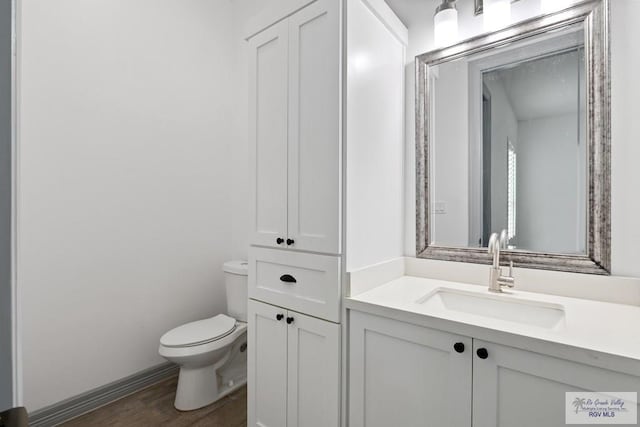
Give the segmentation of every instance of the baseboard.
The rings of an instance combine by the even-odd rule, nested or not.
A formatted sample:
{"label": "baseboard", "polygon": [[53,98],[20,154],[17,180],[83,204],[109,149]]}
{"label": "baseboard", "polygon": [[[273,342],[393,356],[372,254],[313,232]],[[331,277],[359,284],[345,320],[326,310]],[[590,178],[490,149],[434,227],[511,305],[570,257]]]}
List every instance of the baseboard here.
{"label": "baseboard", "polygon": [[145,370],[82,394],[41,409],[29,414],[29,426],[34,427],[53,427],[129,395],[169,377],[177,373],[178,369],[177,365],[167,363]]}

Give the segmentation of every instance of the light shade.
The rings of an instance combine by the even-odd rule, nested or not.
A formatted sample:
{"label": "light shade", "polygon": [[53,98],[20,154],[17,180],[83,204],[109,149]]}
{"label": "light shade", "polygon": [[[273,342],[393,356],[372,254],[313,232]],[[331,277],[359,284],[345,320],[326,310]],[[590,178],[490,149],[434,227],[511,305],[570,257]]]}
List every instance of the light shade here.
{"label": "light shade", "polygon": [[570,2],[569,0],[541,0],[541,8],[543,13],[549,13],[561,10],[569,6]]}
{"label": "light shade", "polygon": [[483,5],[484,27],[486,31],[495,31],[508,26],[511,22],[511,0],[484,0]]}
{"label": "light shade", "polygon": [[458,14],[453,1],[444,0],[442,4],[436,9],[436,13],[434,16],[434,37],[436,47],[443,47],[451,45],[457,41],[458,35]]}

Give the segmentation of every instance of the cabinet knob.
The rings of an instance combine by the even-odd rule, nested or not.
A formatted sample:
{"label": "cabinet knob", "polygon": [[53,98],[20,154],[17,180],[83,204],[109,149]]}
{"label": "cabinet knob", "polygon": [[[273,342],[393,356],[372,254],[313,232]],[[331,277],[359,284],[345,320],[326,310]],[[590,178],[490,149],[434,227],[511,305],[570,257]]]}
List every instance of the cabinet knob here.
{"label": "cabinet knob", "polygon": [[294,322],[294,318],[292,317],[287,317],[286,320],[287,324],[292,324]]}
{"label": "cabinet knob", "polygon": [[463,353],[465,349],[465,347],[464,343],[460,342],[458,342],[454,344],[454,350],[458,353]]}
{"label": "cabinet knob", "polygon": [[279,237],[276,240],[277,244],[282,244],[284,241],[284,239]]}
{"label": "cabinet knob", "polygon": [[487,359],[488,357],[488,352],[486,348],[479,348],[476,353],[477,353],[477,356],[481,359]]}
{"label": "cabinet knob", "polygon": [[287,239],[286,243],[288,244],[286,245],[292,245],[296,242],[292,239]]}
{"label": "cabinet knob", "polygon": [[284,315],[280,313],[276,315],[276,319],[279,321],[281,321],[284,317]]}

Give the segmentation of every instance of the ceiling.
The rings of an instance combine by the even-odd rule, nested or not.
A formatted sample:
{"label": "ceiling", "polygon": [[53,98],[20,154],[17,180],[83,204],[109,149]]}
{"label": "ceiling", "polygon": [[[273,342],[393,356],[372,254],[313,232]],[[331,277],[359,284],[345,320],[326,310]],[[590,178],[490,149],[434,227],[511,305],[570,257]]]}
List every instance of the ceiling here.
{"label": "ceiling", "polygon": [[[417,25],[423,26],[427,22],[432,25],[436,7],[441,3],[441,0],[384,0],[408,29]],[[456,7],[460,16],[471,17],[475,16],[475,0],[457,0]]]}
{"label": "ceiling", "polygon": [[573,113],[578,112],[578,71],[581,64],[578,51],[567,52],[523,63],[510,68],[504,68],[485,74],[485,78],[493,78],[501,82],[509,99],[512,108],[518,120],[529,120],[544,117]]}
{"label": "ceiling", "polygon": [[407,27],[411,27],[417,24],[424,22],[426,18],[432,21],[435,10],[440,1],[434,0],[385,0],[385,1],[403,23]]}

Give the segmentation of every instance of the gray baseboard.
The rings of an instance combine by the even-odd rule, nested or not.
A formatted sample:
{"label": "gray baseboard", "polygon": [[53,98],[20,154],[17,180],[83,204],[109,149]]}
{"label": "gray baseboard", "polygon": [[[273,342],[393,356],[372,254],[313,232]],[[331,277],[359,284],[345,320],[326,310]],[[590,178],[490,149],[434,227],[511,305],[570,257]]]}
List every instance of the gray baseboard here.
{"label": "gray baseboard", "polygon": [[33,427],[50,427],[55,426],[103,406],[158,382],[179,372],[177,365],[166,363],[145,370],[82,394],[41,409],[29,414],[29,425]]}

